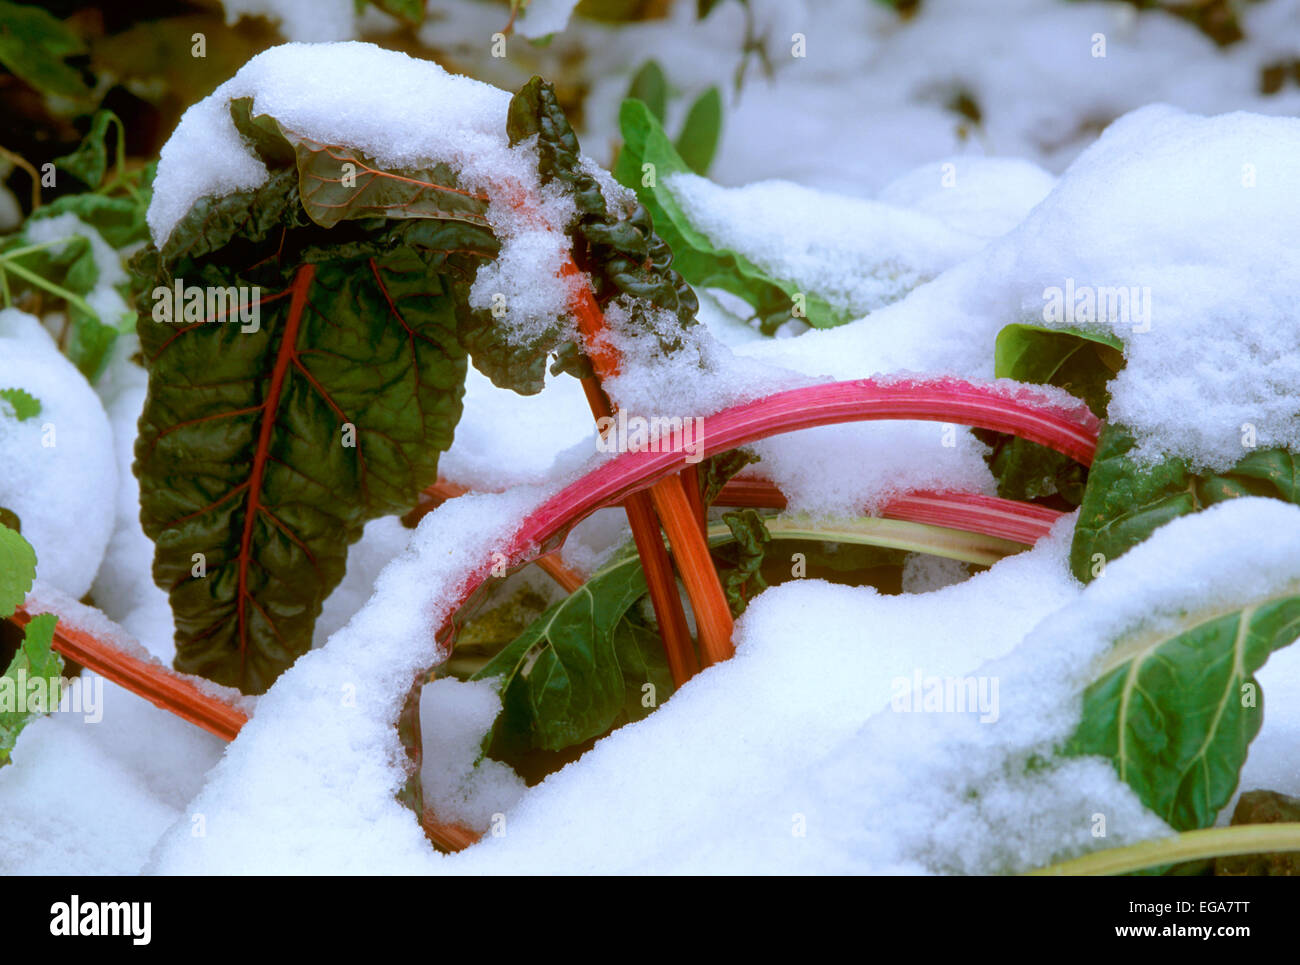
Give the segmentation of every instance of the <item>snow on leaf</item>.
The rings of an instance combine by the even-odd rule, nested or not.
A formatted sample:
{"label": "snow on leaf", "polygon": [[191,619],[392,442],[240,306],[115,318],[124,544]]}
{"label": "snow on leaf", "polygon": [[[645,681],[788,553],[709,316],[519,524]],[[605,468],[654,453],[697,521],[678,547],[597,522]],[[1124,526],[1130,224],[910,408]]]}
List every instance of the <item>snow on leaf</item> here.
{"label": "snow on leaf", "polygon": [[1093,578],[1098,557],[1108,562],[1128,551],[1166,522],[1223,501],[1244,496],[1265,496],[1300,505],[1300,456],[1285,449],[1254,450],[1225,472],[1192,473],[1186,460],[1174,457],[1150,467],[1137,463],[1129,456],[1138,443],[1125,427],[1111,423],[1103,428],[1083,499],[1071,551],[1071,567],[1076,577],[1085,583]]}
{"label": "snow on leaf", "polygon": [[1300,638],[1300,594],[1264,600],[1226,613],[1189,613],[1173,631],[1137,633],[1116,642],[1104,666],[1083,695],[1083,717],[1066,750],[1073,755],[1098,754],[1111,760],[1120,776],[1158,816],[1180,831],[1209,826],[1234,793],[1249,746],[1263,724],[1263,699],[1253,675],[1273,652]]}

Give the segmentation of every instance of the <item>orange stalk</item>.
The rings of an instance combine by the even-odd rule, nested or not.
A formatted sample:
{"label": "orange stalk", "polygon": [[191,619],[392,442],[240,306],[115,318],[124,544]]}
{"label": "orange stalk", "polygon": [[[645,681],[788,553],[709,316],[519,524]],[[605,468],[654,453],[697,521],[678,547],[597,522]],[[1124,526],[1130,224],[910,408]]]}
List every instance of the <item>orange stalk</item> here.
{"label": "orange stalk", "polygon": [[[678,475],[658,481],[649,491],[653,506],[668,535],[676,563],[695,613],[701,653],[706,666],[729,657],[735,652],[731,640],[733,624],[728,605],[709,553],[706,536],[697,523],[698,516]],[[588,353],[598,380],[618,375],[620,360],[618,351],[608,340],[605,319],[580,270],[570,258],[561,272],[573,282],[570,306],[586,341]],[[597,384],[586,391],[594,414],[598,418],[610,415],[612,411],[601,392]],[[665,642],[671,663],[681,643],[670,643],[666,635]],[[638,550],[652,542],[634,529]],[[656,614],[663,629],[667,624],[656,605]]]}
{"label": "orange stalk", "polygon": [[[153,660],[147,660],[61,621],[56,624],[52,649],[172,713],[227,741],[232,740],[249,717],[243,711],[199,686],[192,677],[178,673]],[[25,608],[19,607],[11,619],[24,628],[33,616]]]}

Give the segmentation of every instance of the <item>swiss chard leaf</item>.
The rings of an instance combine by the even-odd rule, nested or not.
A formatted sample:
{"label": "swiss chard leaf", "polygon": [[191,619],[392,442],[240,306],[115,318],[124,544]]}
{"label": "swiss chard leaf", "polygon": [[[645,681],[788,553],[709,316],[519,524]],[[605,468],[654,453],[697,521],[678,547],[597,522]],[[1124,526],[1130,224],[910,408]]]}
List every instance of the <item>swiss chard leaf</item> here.
{"label": "swiss chard leaf", "polygon": [[633,189],[652,217],[654,225],[675,256],[675,267],[691,285],[723,289],[747,301],[755,310],[765,331],[771,331],[792,317],[793,295],[800,292],[806,299],[806,321],[815,327],[830,327],[850,320],[815,292],[804,292],[799,285],[769,275],[740,253],[717,247],[696,227],[666,185],[666,178],[691,170],[666,135],[652,111],[643,103],[630,99],[623,102],[620,111],[620,125],[624,143],[614,168],[614,175],[623,186]]}
{"label": "swiss chard leaf", "polygon": [[733,616],[739,616],[747,607],[749,598],[763,591],[767,585],[761,572],[766,553],[766,546],[772,538],[761,516],[753,508],[724,513],[722,517],[735,541],[733,556],[733,569],[726,574],[725,591]]}
{"label": "swiss chard leaf", "polygon": [[[1023,382],[1058,386],[1085,402],[1097,416],[1104,417],[1109,403],[1108,382],[1123,365],[1122,342],[1110,334],[1072,328],[1055,328],[1017,323],[1002,328],[995,345],[995,376]],[[1083,499],[1088,470],[1070,458],[1047,447],[1011,435],[977,431],[977,435],[993,447],[988,463],[998,481],[998,494],[1005,499],[1030,500],[1058,493],[1071,504],[1078,505]]]}
{"label": "swiss chard leaf", "polygon": [[[359,190],[339,210],[320,186],[324,148],[259,118],[262,157],[281,165],[260,188],[198,203],[176,227],[161,252],[149,248],[135,263],[154,293],[142,298],[139,335],[151,382],[135,451],[144,529],[155,543],[154,577],[170,596],[177,627],[177,668],[258,693],[307,648],[324,598],[342,578],[347,550],[368,519],[409,511],[421,489],[435,480],[439,453],[449,447],[461,408],[467,356],[457,337],[458,320],[466,311],[462,282],[480,260],[496,254],[496,240],[484,226],[425,206],[441,185],[426,171],[404,171],[401,176],[426,183],[399,197],[392,172],[357,171]],[[163,325],[155,312],[175,299],[154,296],[177,290],[228,293],[244,298],[242,321],[234,303],[201,305]],[[338,150],[334,164],[366,162],[358,153]],[[232,110],[246,136],[251,118]],[[387,220],[373,216],[378,204],[389,204]],[[269,149],[277,136],[284,150]]]}
{"label": "swiss chard leaf", "polygon": [[1272,653],[1300,638],[1300,594],[1261,601],[1233,612],[1187,615],[1176,629],[1160,633],[1137,632],[1118,642],[1083,697],[1083,719],[1065,750],[1073,755],[1101,755],[1112,761],[1118,774],[1150,809],[1178,831],[1209,826],[1233,795],[1250,744],[1263,723],[1262,696],[1253,675]]}
{"label": "swiss chard leaf", "polygon": [[[35,718],[54,709],[57,704],[59,689],[55,683],[60,677],[63,667],[62,658],[51,649],[57,618],[54,614],[41,614],[32,618],[25,629],[23,640],[5,672],[0,678],[0,708],[14,707],[15,709],[0,709],[0,768],[10,763],[10,756],[20,732]],[[28,684],[37,678],[43,678],[52,682],[44,688],[46,704],[17,709],[20,690],[23,703],[33,700]]]}
{"label": "swiss chard leaf", "polygon": [[622,719],[637,719],[647,713],[644,684],[653,684],[651,707],[672,693],[672,681],[659,638],[629,611],[648,590],[638,557],[632,556],[605,569],[564,600],[557,602],[472,678],[479,679],[502,678],[503,711],[496,724],[493,739],[494,753],[514,754],[529,749],[560,750],[601,735]]}
{"label": "swiss chard leaf", "polygon": [[[675,269],[673,251],[655,231],[653,219],[644,205],[637,205],[625,209],[609,204],[596,180],[584,164],[577,139],[549,85],[534,77],[512,100],[507,129],[512,145],[535,135],[543,182],[559,182],[572,192],[580,214],[575,231],[575,261],[589,275],[598,304],[604,305],[620,295],[629,298],[631,324],[641,329],[653,328],[665,353],[681,346],[677,332],[659,323],[647,324],[646,309],[657,308],[674,315],[681,330],[696,324],[698,301],[692,289]],[[584,372],[569,363],[577,357],[562,350],[555,371],[563,369],[579,376]],[[471,346],[477,364],[479,350]]]}
{"label": "swiss chard leaf", "polygon": [[1085,492],[1071,548],[1071,568],[1077,579],[1088,583],[1108,561],[1114,560],[1171,520],[1225,500],[1243,496],[1265,496],[1300,504],[1300,456],[1283,449],[1253,450],[1229,470],[1217,473],[1192,474],[1185,460],[1174,457],[1152,466],[1141,465],[1130,457],[1137,444],[1132,434],[1122,426],[1109,424],[1103,428]]}

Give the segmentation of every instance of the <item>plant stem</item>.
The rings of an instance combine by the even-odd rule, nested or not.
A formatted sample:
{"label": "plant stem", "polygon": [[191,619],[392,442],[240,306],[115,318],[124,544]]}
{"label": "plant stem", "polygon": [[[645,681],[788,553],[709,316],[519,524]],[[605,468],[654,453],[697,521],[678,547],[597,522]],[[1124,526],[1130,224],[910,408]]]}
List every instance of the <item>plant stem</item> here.
{"label": "plant stem", "polygon": [[[937,492],[917,490],[903,493],[888,500],[876,514],[881,517],[931,524],[1000,538],[1030,545],[1049,533],[1053,525],[1065,514],[1051,508],[995,497],[958,491]],[[725,484],[716,501],[718,505],[781,510],[787,507],[787,500],[778,488],[767,479],[747,476],[732,479]]]}
{"label": "plant stem", "polygon": [[38,274],[16,263],[6,260],[4,265],[5,270],[10,271],[34,285],[65,300],[69,304],[79,308],[93,317],[98,318],[97,313],[79,296],[49,281]]}
{"label": "plant stem", "polygon": [[[679,595],[671,562],[664,547],[651,498],[646,492],[638,492],[630,495],[624,502],[624,507],[646,578],[649,593],[675,687],[679,687],[698,671],[699,665]],[[583,379],[583,385],[594,417],[598,419],[608,416],[612,411],[607,398],[596,379]]]}
{"label": "plant stem", "polygon": [[1101,851],[1032,871],[1030,875],[1108,875],[1121,874],[1174,863],[1237,855],[1300,850],[1300,822],[1281,822],[1268,824],[1251,824],[1193,830],[1168,837],[1145,841],[1129,846]]}
{"label": "plant stem", "polygon": [[[72,626],[60,619],[54,631],[53,649],[155,704],[227,741],[233,740],[248,718],[242,709],[200,687],[194,678],[173,671],[159,663],[146,660],[88,632]],[[11,619],[24,628],[33,615],[20,606]]]}
{"label": "plant stem", "polygon": [[[773,538],[862,544],[922,553],[987,566],[1026,549],[1024,544],[996,537],[980,535],[935,525],[874,517],[867,517],[839,520],[818,520],[805,514],[764,518],[763,522]],[[729,529],[723,523],[709,526],[710,539],[723,543],[732,539]]]}
{"label": "plant stem", "polygon": [[[643,494],[633,494],[627,501],[628,518],[647,579],[652,602],[675,684],[679,686],[695,673],[696,659],[675,581],[654,518],[657,513],[666,531],[696,616],[701,649],[706,665],[731,654],[731,615],[702,531],[692,524],[693,515],[679,478],[655,483],[648,501]],[[571,309],[587,342],[588,355],[597,376],[583,383],[592,412],[597,421],[614,413],[598,380],[617,375],[620,363],[619,352],[609,343],[605,319],[584,276],[570,258],[561,272],[572,281]]]}

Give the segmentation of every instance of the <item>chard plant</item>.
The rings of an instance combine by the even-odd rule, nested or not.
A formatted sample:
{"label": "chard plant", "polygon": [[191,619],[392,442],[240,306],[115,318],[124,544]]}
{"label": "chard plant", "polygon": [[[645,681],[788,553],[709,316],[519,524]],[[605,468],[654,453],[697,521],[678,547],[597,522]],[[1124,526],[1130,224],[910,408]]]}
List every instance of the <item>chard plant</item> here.
{"label": "chard plant", "polygon": [[[845,322],[828,303],[711,244],[654,178],[708,165],[683,161],[651,107],[630,99],[621,112],[625,144],[614,173],[639,203],[605,196],[549,86],[535,78],[510,102],[508,140],[534,145],[539,185],[562,189],[577,209],[565,232],[568,319],[521,339],[471,301],[471,282],[503,249],[493,205],[540,212],[541,200],[515,183],[471,187],[452,164],[388,168],[351,144],[320,142],[238,97],[228,104],[234,126],[269,171],[260,187],[197,201],[160,246],[146,245],[133,262],[141,355],[150,383],[134,455],[144,529],[155,547],[153,578],[169,597],[177,632],[174,670],[21,605],[34,568],[0,571],[0,602],[26,629],[22,666],[54,674],[60,652],[219,736],[232,740],[248,718],[245,704],[205,680],[258,695],[308,649],[325,599],[343,578],[348,551],[370,519],[401,515],[410,522],[465,489],[437,474],[460,417],[468,365],[522,395],[540,391],[547,370],[580,378],[597,421],[615,411],[604,385],[627,365],[611,337],[610,303],[633,306],[630,324],[676,352],[696,321],[695,285],[726,290],[749,301],[764,331],[790,317],[794,295],[805,296],[809,324],[823,327]],[[1197,475],[1177,458],[1151,468],[1133,460],[1134,434],[1103,421],[1110,378],[1124,365],[1123,344],[1107,335],[1011,324],[991,347],[1002,384],[977,384],[950,378],[866,378],[786,391],[707,416],[702,465],[681,447],[620,453],[565,487],[517,524],[499,554],[513,568],[537,561],[565,592],[523,628],[451,672],[500,682],[503,708],[483,751],[530,773],[544,773],[614,728],[646,715],[703,668],[731,657],[733,621],[764,586],[789,576],[773,565],[775,543],[806,548],[813,572],[851,583],[896,581],[904,553],[923,552],[985,567],[1042,539],[1065,512],[1080,506],[1070,565],[1084,583],[1169,520],[1244,494],[1300,502],[1294,452],[1254,451],[1226,473]],[[1262,702],[1240,700],[1269,654],[1300,636],[1300,593],[1264,598],[1229,612],[1187,613],[1177,625],[1122,634],[1081,695],[1082,721],[1061,754],[1103,756],[1150,810],[1188,837],[1179,843],[1094,863],[1097,870],[1136,870],[1241,850],[1240,836],[1205,831],[1232,795],[1251,740],[1262,725]],[[818,426],[879,418],[970,425],[987,439],[999,497],[949,491],[899,493],[875,515],[828,521],[794,515],[744,447],[770,436]],[[572,526],[609,505],[625,509],[633,543],[594,574],[577,574],[553,555]],[[65,206],[139,241],[147,172],[132,182],[120,162],[107,192]],[[472,559],[458,594],[459,617],[441,630],[449,648],[500,564],[497,559]],[[415,777],[402,796],[420,814],[430,838],[446,850],[469,846],[482,830],[446,824],[423,808]],[[173,299],[169,318],[158,317],[160,299],[190,287],[236,293],[244,302]],[[416,680],[400,726],[413,758],[419,758]],[[16,246],[0,252],[5,270],[39,287],[19,258],[39,253]],[[96,370],[109,343],[87,328],[82,368]],[[1300,847],[1293,829],[1251,838],[1251,847]],[[0,762],[6,753],[21,722],[0,721]],[[104,179],[104,164],[88,157],[87,185]],[[21,558],[20,535],[5,527],[0,540]],[[21,419],[32,402],[0,392]]]}

